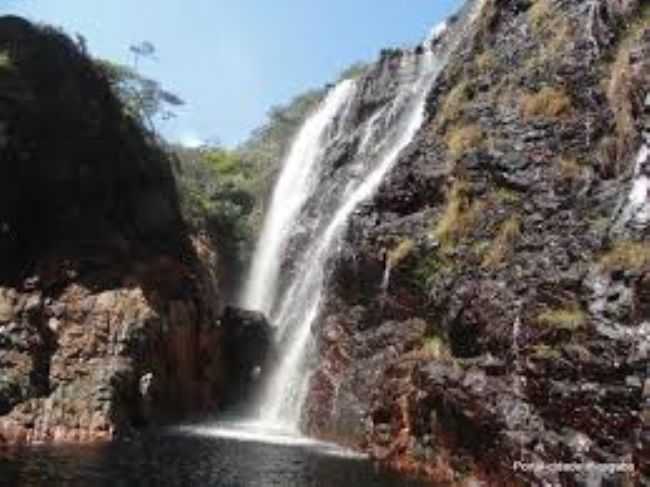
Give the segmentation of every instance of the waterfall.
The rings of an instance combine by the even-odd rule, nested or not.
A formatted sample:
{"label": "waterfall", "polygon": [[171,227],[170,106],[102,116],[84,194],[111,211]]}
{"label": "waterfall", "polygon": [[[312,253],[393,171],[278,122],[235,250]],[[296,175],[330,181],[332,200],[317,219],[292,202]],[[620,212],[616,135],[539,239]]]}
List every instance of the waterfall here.
{"label": "waterfall", "polygon": [[[338,84],[306,122],[294,141],[275,188],[243,296],[242,306],[265,312],[275,327],[280,358],[261,391],[257,419],[269,428],[299,434],[302,407],[307,390],[312,364],[309,360],[316,352],[311,330],[318,321],[331,266],[341,248],[349,219],[361,203],[372,197],[403,151],[410,143],[424,121],[426,98],[448,55],[458,43],[468,22],[458,21],[460,29],[453,29],[445,24],[432,30],[426,41],[416,49],[401,51],[376,67],[375,73],[361,78],[358,82],[347,80]],[[367,98],[377,94],[372,91],[382,79],[388,95],[380,97],[381,103],[366,103]],[[481,5],[480,1],[470,5]]]}
{"label": "waterfall", "polygon": [[628,197],[627,205],[625,207],[619,222],[619,226],[623,226],[629,223],[640,228],[645,228],[650,222],[650,202],[648,198],[650,194],[650,178],[646,175],[648,166],[650,166],[650,149],[644,144],[640,149],[636,161],[633,178],[632,187]]}
{"label": "waterfall", "polygon": [[274,190],[270,207],[259,240],[247,282],[242,304],[249,309],[261,311],[269,316],[274,302],[281,262],[294,223],[298,213],[308,198],[314,191],[318,182],[318,176],[323,158],[323,150],[328,141],[337,137],[336,130],[332,130],[337,115],[350,101],[355,89],[354,81],[346,80],[331,91],[319,108],[305,123],[299,132],[284,163],[282,172]]}

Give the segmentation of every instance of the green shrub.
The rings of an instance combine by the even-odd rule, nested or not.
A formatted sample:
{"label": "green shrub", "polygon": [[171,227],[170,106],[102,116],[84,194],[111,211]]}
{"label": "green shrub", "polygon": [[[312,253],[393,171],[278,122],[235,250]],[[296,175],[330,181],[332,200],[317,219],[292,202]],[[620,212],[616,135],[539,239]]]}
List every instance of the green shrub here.
{"label": "green shrub", "polygon": [[254,208],[256,199],[254,191],[255,183],[251,169],[238,157],[237,153],[218,147],[191,149],[178,147],[176,151],[177,159],[176,176],[182,214],[187,223],[194,229],[207,231],[222,247],[225,254],[229,257],[241,259],[244,252],[252,246],[254,231],[250,223],[250,216]]}
{"label": "green shrub", "polygon": [[417,262],[412,268],[412,278],[415,285],[424,293],[428,292],[429,288],[436,277],[453,270],[453,263],[446,256],[436,251],[434,251],[426,255],[421,256]]}
{"label": "green shrub", "polygon": [[0,52],[0,70],[12,70],[14,67],[9,51],[5,50],[1,51]]}

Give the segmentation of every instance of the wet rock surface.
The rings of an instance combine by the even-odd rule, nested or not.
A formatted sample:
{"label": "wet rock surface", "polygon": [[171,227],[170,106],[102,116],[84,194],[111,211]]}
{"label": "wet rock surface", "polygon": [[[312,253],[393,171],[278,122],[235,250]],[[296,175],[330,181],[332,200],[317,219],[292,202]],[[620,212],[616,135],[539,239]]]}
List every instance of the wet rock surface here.
{"label": "wet rock surface", "polygon": [[[649,135],[650,108],[646,103],[650,81],[650,19],[644,3],[598,0],[591,2],[487,0],[468,42],[459,47],[428,96],[427,121],[372,201],[354,216],[332,278],[319,335],[320,362],[312,378],[305,420],[312,433],[366,448],[380,461],[403,471],[422,473],[446,485],[644,485],[650,482],[647,382],[650,346],[646,300],[649,266],[648,222],[643,215],[648,196],[643,190],[643,146]],[[609,463],[633,465],[633,471],[613,474],[523,471],[516,463]]]}
{"label": "wet rock surface", "polygon": [[102,73],[71,40],[53,29],[36,27],[17,17],[0,17],[0,49],[10,54],[11,63],[0,70],[0,444],[63,441],[90,441],[131,434],[137,427],[200,412],[213,411],[220,400],[223,380],[222,333],[217,325],[221,306],[217,279],[218,255],[212,242],[199,235],[190,237],[181,220],[169,161],[154,139],[124,114]]}
{"label": "wet rock surface", "polygon": [[244,406],[246,402],[250,401],[255,390],[255,386],[261,383],[264,374],[271,365],[276,355],[273,345],[273,329],[262,313],[229,306],[224,310],[221,320],[223,332],[223,343],[225,363],[228,377],[228,382],[224,393],[223,406],[228,407]]}

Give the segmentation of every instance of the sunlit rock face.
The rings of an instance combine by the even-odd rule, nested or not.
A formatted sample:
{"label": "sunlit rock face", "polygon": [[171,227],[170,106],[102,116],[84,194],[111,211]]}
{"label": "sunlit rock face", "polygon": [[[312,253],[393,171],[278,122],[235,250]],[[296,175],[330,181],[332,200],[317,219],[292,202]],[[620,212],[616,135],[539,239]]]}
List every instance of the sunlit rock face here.
{"label": "sunlit rock face", "polygon": [[[487,0],[467,40],[458,46],[428,96],[426,121],[371,201],[353,216],[328,289],[319,337],[319,363],[310,383],[306,420],[312,433],[368,448],[382,462],[444,482],[499,485],[634,485],[649,470],[648,369],[650,346],[648,309],[645,304],[650,273],[650,248],[647,217],[647,149],[650,136],[650,18],[643,2],[594,1],[590,2]],[[513,468],[515,460],[531,463],[618,463],[625,471],[614,474],[539,472]]]}
{"label": "sunlit rock face", "polygon": [[213,411],[220,398],[223,373],[218,318],[220,304],[216,274],[218,256],[212,244],[202,237],[189,238],[180,217],[170,165],[162,151],[124,114],[101,73],[70,39],[55,31],[35,27],[16,17],[1,17],[0,22],[0,50],[10,53],[10,61],[0,72],[0,442],[92,441],[128,434],[137,426],[183,416],[192,412]]}

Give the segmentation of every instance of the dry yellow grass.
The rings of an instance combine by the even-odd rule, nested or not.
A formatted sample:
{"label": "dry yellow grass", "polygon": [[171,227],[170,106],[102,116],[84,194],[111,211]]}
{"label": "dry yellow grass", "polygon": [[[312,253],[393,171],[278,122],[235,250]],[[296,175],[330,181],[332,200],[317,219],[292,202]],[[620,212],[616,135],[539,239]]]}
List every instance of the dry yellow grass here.
{"label": "dry yellow grass", "polygon": [[631,68],[629,58],[630,53],[629,48],[623,48],[619,52],[612,66],[610,78],[606,88],[607,97],[614,116],[616,131],[616,159],[624,158],[627,147],[631,147],[634,140],[637,134],[633,112],[633,106],[631,96]]}
{"label": "dry yellow grass", "polygon": [[453,127],[448,133],[446,139],[449,152],[453,157],[459,157],[471,150],[479,146],[483,140],[483,134],[479,126],[475,124],[470,125]]}
{"label": "dry yellow grass", "polygon": [[550,309],[539,314],[537,318],[538,322],[544,325],[558,329],[573,331],[575,331],[583,327],[586,323],[588,317],[579,304],[574,302],[575,303],[570,303],[560,308]]}
{"label": "dry yellow grass", "polygon": [[562,48],[571,38],[571,25],[566,15],[555,7],[552,0],[537,0],[528,11],[528,20],[531,26],[532,32],[544,41],[540,51],[542,56],[546,58],[551,56]]}
{"label": "dry yellow grass", "polygon": [[443,248],[448,249],[468,234],[474,226],[480,213],[484,206],[480,201],[471,202],[470,195],[470,186],[464,181],[456,181],[450,190],[447,200],[446,206],[434,230],[433,235],[441,244]]}
{"label": "dry yellow grass", "polygon": [[650,27],[650,3],[646,3],[639,10],[635,20],[629,23],[620,43],[607,78],[603,82],[610,108],[614,114],[616,130],[615,158],[619,160],[626,158],[629,150],[638,135],[635,124],[633,100],[633,88],[632,71],[630,63],[630,55],[633,45],[638,41],[641,34],[646,28]]}
{"label": "dry yellow grass", "polygon": [[[637,134],[635,122],[632,89],[633,91],[632,69],[630,63],[631,46],[636,37],[635,30],[631,27],[627,37],[622,41],[611,68],[609,79],[604,83],[610,108],[614,114],[617,140],[616,147],[616,159],[625,158],[627,149],[632,146]],[[650,26],[650,20],[645,22]]]}
{"label": "dry yellow grass", "polygon": [[552,19],[547,22],[536,51],[530,55],[524,63],[524,67],[525,71],[532,72],[540,70],[545,70],[547,66],[559,62],[560,58],[566,55],[565,50],[565,46],[570,45],[571,38],[574,38],[573,30],[570,23],[565,17],[560,15]]}
{"label": "dry yellow grass", "polygon": [[642,269],[650,264],[650,242],[620,241],[608,252],[602,256],[600,263],[603,268],[607,270],[617,269],[632,270],[638,270]]}
{"label": "dry yellow grass", "polygon": [[447,344],[438,336],[433,336],[429,337],[426,337],[422,346],[418,352],[417,351],[418,358],[426,360],[443,360],[450,359],[452,355]]}
{"label": "dry yellow grass", "polygon": [[440,116],[442,121],[450,123],[457,121],[462,116],[464,105],[468,101],[469,83],[464,80],[457,83],[449,92],[444,101],[440,111]]}
{"label": "dry yellow grass", "polygon": [[556,118],[565,114],[570,111],[572,104],[570,98],[563,89],[551,87],[545,87],[536,93],[524,94],[521,100],[521,106],[523,115],[527,118],[545,117],[548,118]]}
{"label": "dry yellow grass", "polygon": [[479,72],[485,72],[491,70],[495,66],[497,61],[495,56],[492,51],[485,51],[479,55],[476,60],[476,64]]}
{"label": "dry yellow grass", "polygon": [[532,357],[540,359],[549,360],[557,360],[561,358],[561,354],[559,350],[553,348],[545,344],[535,345],[531,350]]}
{"label": "dry yellow grass", "polygon": [[578,179],[582,176],[583,172],[583,167],[578,160],[572,157],[561,157],[558,161],[559,176],[562,180],[569,181],[573,181]]}
{"label": "dry yellow grass", "polygon": [[534,32],[539,34],[545,27],[545,26],[554,15],[553,6],[551,0],[537,0],[530,8],[528,11],[528,20]]}
{"label": "dry yellow grass", "polygon": [[415,248],[415,243],[413,239],[407,238],[402,240],[399,244],[388,252],[387,259],[388,262],[391,267],[395,267],[409,255],[410,255]]}
{"label": "dry yellow grass", "polygon": [[521,203],[521,197],[520,193],[504,187],[499,187],[493,194],[493,199],[497,202],[503,204],[507,204],[516,205]]}
{"label": "dry yellow grass", "polygon": [[505,261],[506,258],[512,251],[514,244],[521,234],[521,221],[518,215],[513,215],[501,224],[498,234],[484,258],[482,264],[483,268],[495,268]]}

